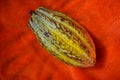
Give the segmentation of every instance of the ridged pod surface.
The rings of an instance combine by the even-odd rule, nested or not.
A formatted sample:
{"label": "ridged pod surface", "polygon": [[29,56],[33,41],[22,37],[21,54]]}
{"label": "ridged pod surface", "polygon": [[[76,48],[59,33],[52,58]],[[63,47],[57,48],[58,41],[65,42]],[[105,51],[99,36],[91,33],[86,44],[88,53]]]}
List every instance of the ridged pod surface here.
{"label": "ridged pod surface", "polygon": [[35,34],[38,40],[42,47],[43,47],[51,54],[63,62],[67,64],[73,65],[74,66],[85,67],[89,67],[94,66],[94,65],[96,61],[95,45],[94,45],[93,41],[90,36],[83,27],[74,20],[69,17],[66,15],[60,12],[50,10],[43,7],[41,7],[35,10],[36,11],[31,11],[31,16],[29,20],[29,25],[32,30]]}

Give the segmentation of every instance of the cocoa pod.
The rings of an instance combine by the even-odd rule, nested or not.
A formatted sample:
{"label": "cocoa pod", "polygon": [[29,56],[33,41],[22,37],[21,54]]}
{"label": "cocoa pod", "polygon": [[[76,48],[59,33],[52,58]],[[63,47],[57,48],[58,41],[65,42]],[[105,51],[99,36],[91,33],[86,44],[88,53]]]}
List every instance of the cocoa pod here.
{"label": "cocoa pod", "polygon": [[94,66],[94,65],[96,61],[96,57],[95,46],[92,39],[86,30],[79,24],[77,22],[66,15],[60,12],[50,10],[43,7],[41,7],[35,10],[36,11],[31,11],[31,16],[29,20],[29,25],[31,29],[32,29],[36,36],[41,46],[45,48],[48,52],[63,62],[67,64],[73,65],[74,66],[85,67],[89,67]]}

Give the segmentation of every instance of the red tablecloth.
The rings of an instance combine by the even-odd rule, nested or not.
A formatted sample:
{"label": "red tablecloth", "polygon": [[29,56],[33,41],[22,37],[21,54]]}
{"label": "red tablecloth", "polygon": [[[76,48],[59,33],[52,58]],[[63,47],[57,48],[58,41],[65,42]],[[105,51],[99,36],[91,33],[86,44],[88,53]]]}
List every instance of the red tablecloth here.
{"label": "red tablecloth", "polygon": [[[120,80],[120,0],[0,0],[0,80]],[[28,26],[28,21],[30,16],[29,12],[31,9],[35,9],[40,6],[43,6],[50,9],[59,11],[64,13],[71,17],[84,26],[91,35],[94,41],[96,46],[96,50],[97,60],[95,66],[91,68],[85,68],[85,69],[73,67],[67,65],[63,63],[62,63],[46,52],[46,50],[41,47],[36,39],[35,35],[34,34],[30,29]]]}

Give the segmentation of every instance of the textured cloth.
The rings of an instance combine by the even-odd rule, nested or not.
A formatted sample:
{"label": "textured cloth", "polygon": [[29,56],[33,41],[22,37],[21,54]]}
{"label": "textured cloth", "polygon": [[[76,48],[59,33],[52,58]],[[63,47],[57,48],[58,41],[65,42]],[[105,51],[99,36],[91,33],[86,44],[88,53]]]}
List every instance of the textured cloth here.
{"label": "textured cloth", "polygon": [[[120,27],[120,0],[6,0],[0,0],[0,80],[120,80]],[[30,17],[30,13],[29,15],[30,10],[33,10],[41,6],[42,6],[52,10],[54,10],[62,12],[66,14],[77,21],[79,23],[84,26],[85,29],[89,32],[93,39],[95,43],[96,48],[96,52],[97,58],[95,66],[90,68],[78,68],[67,65],[61,62],[52,56],[44,49],[40,46],[34,34],[28,26],[28,21]]]}

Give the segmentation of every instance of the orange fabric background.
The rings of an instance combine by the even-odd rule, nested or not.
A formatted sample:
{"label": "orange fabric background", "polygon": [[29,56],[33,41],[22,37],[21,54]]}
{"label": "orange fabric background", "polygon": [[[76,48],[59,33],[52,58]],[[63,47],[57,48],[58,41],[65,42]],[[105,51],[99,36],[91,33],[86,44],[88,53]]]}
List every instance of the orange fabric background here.
{"label": "orange fabric background", "polygon": [[[0,80],[120,80],[120,0],[0,0]],[[50,9],[60,11],[68,15],[84,26],[91,35],[95,43],[96,47],[97,62],[96,63],[94,67],[88,68],[83,69],[70,66],[67,65],[60,62],[56,59],[46,52],[46,50],[41,47],[36,39],[34,34],[30,29],[28,26],[28,20],[30,16],[29,12],[31,9],[35,9],[40,6],[43,6]]]}

